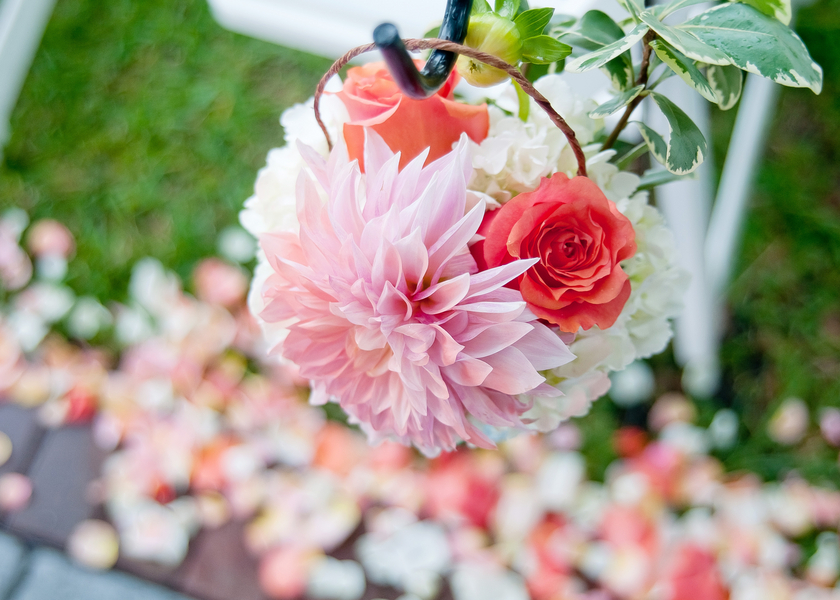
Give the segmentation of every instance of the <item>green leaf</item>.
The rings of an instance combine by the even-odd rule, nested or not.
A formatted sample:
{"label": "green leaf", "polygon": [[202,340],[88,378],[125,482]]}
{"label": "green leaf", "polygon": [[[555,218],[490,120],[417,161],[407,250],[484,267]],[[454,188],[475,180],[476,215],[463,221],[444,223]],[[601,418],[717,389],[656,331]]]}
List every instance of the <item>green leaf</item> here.
{"label": "green leaf", "polygon": [[615,96],[589,113],[589,116],[594,119],[608,116],[619,110],[628,104],[633,100],[641,93],[645,86],[639,85]]}
{"label": "green leaf", "polygon": [[[620,26],[606,14],[600,11],[594,10],[584,14],[574,29],[562,33],[562,41],[590,51],[597,50],[624,37],[624,33]],[[610,79],[614,87],[620,90],[625,90],[633,86],[635,78],[631,59],[629,53],[623,53],[622,55],[604,65],[602,69]]]}
{"label": "green leaf", "polygon": [[554,8],[542,8],[540,9],[530,9],[519,14],[514,20],[522,40],[541,35],[553,16]]}
{"label": "green leaf", "polygon": [[566,69],[571,72],[583,72],[591,69],[600,67],[622,54],[643,38],[649,29],[646,25],[640,24],[633,28],[626,36],[595,51],[575,59],[570,62],[566,65]]}
{"label": "green leaf", "polygon": [[696,179],[696,174],[679,175],[672,173],[667,170],[658,168],[646,170],[644,174],[641,176],[639,185],[636,189],[640,191],[649,189],[673,182],[688,179]]}
{"label": "green leaf", "polygon": [[624,37],[624,32],[618,24],[610,17],[601,11],[591,10],[584,14],[578,22],[575,28],[563,34],[564,41],[587,50],[593,51]]}
{"label": "green leaf", "polygon": [[439,36],[440,26],[433,28],[428,31],[424,33],[423,38],[436,38]]}
{"label": "green leaf", "polygon": [[661,164],[665,164],[668,150],[668,146],[660,134],[650,128],[642,122],[635,122],[641,135],[655,159]]}
{"label": "green leaf", "polygon": [[578,20],[577,16],[559,13],[555,13],[550,22],[551,34],[557,36],[555,35],[570,28],[576,24]]}
{"label": "green leaf", "polygon": [[641,13],[641,19],[665,41],[688,57],[703,63],[725,65],[733,63],[729,57],[721,51],[704,43],[693,35],[681,29],[664,24],[657,18],[653,11],[649,10]]}
{"label": "green leaf", "polygon": [[715,93],[717,104],[721,110],[728,110],[734,107],[741,95],[743,84],[743,73],[738,67],[732,66],[718,66],[710,65],[707,70],[707,75],[708,81]]}
{"label": "green leaf", "polygon": [[616,159],[613,163],[621,170],[627,170],[632,162],[644,154],[648,151],[647,143],[643,141],[629,150],[623,155]]}
{"label": "green leaf", "polygon": [[541,35],[524,40],[522,46],[522,55],[525,60],[531,63],[538,64],[550,64],[566,57],[571,53],[571,47],[547,35]]}
{"label": "green leaf", "polygon": [[706,140],[698,128],[684,112],[666,97],[653,91],[650,95],[662,111],[668,120],[671,132],[665,163],[666,168],[673,173],[680,175],[692,172],[703,162],[707,149]]}
{"label": "green leaf", "polygon": [[792,16],[791,4],[791,0],[738,0],[755,8],[765,14],[778,20],[788,26]]}
{"label": "green leaf", "polygon": [[684,8],[701,3],[708,2],[708,0],[673,0],[672,2],[659,5],[652,9],[653,11],[660,20],[673,13]]}
{"label": "green leaf", "polygon": [[746,71],[771,79],[777,83],[791,87],[808,87],[817,94],[821,91],[823,76],[822,69],[813,60],[803,42],[794,32],[774,18],[769,17],[750,6],[740,3],[727,3],[710,9],[679,26],[681,30],[724,52],[730,59],[731,63]]}
{"label": "green leaf", "polygon": [[717,98],[710,84],[692,61],[662,40],[654,40],[649,43],[658,57],[685,82],[692,87],[706,99],[711,102],[717,103]]}
{"label": "green leaf", "polygon": [[489,12],[493,12],[487,0],[474,0],[471,11],[471,15],[478,15],[483,14]]}
{"label": "green leaf", "polygon": [[516,15],[520,4],[519,0],[495,0],[495,12],[501,16],[506,18],[513,19]]}

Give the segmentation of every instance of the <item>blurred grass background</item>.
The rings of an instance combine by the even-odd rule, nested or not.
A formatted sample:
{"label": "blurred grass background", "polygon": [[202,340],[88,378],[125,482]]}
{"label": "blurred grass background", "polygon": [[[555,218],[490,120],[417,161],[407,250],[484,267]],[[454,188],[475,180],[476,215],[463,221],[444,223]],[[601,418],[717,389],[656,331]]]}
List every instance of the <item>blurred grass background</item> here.
{"label": "blurred grass background", "polygon": [[[70,266],[68,284],[77,291],[106,300],[124,298],[132,264],[143,255],[156,257],[186,280],[198,259],[213,254],[218,231],[234,222],[268,150],[283,141],[278,118],[283,109],[310,96],[329,61],[230,33],[214,23],[203,0],[59,0],[12,120],[12,137],[0,168],[0,211],[13,205],[26,209],[33,219],[48,217],[63,221],[77,237],[78,251]],[[731,406],[742,418],[741,443],[721,456],[729,469],[751,469],[766,478],[777,478],[795,468],[812,481],[836,485],[840,478],[836,454],[815,431],[820,407],[840,405],[840,79],[840,0],[822,0],[800,11],[797,29],[826,74],[823,95],[784,88],[763,165],[759,173],[735,277],[729,295],[731,317],[723,350],[725,386],[715,399],[698,402],[701,424],[707,425],[718,408]],[[640,420],[638,410],[630,415],[604,400],[581,423],[586,436],[585,449],[596,477],[614,456],[610,440],[618,424]],[[812,409],[812,434],[795,447],[782,449],[766,436],[766,423],[776,406],[789,396],[802,397]],[[716,162],[721,165],[734,117],[734,111],[714,114]],[[678,386],[678,375],[668,356],[654,360],[661,392]]]}

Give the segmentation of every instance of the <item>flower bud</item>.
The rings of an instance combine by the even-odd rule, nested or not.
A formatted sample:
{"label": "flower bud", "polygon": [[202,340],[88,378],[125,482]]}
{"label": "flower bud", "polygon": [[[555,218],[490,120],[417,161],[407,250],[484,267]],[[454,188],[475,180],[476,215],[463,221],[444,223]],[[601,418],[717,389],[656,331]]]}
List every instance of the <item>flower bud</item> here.
{"label": "flower bud", "polygon": [[[515,24],[510,20],[493,13],[489,12],[471,17],[468,31],[464,44],[475,49],[494,55],[511,64],[516,65],[522,57],[522,43],[520,34]],[[504,81],[508,76],[504,71],[468,57],[462,55],[458,57],[457,66],[459,74],[474,86],[487,87]]]}

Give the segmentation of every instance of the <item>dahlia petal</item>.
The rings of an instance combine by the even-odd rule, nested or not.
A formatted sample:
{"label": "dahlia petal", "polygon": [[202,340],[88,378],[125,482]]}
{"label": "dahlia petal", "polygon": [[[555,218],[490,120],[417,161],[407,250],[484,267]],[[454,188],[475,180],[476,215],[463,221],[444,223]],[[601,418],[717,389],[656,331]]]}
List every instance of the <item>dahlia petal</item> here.
{"label": "dahlia petal", "polygon": [[502,323],[486,329],[480,334],[465,344],[464,348],[466,353],[475,358],[482,358],[496,353],[507,347],[516,343],[534,329],[530,323],[514,322]]}
{"label": "dahlia petal", "polygon": [[376,329],[362,328],[356,328],[354,339],[358,348],[364,351],[372,351],[384,348],[387,343],[387,339],[380,330]]}
{"label": "dahlia petal", "polygon": [[469,437],[464,437],[464,440],[480,448],[490,450],[495,450],[497,447],[495,443],[491,440],[474,425],[467,420],[465,424],[467,431]]}
{"label": "dahlia petal", "polygon": [[400,255],[396,248],[390,242],[384,241],[377,250],[372,263],[371,278],[371,284],[374,288],[379,289],[387,282],[399,282],[403,281],[403,273]]}
{"label": "dahlia petal", "polygon": [[462,355],[458,360],[442,369],[445,374],[453,383],[469,387],[474,387],[482,385],[493,368],[485,362],[473,358],[468,355]]}
{"label": "dahlia petal", "polygon": [[429,149],[427,148],[415,158],[405,165],[399,173],[399,178],[395,180],[391,193],[390,199],[395,207],[399,210],[406,208],[413,200],[417,193],[417,189],[420,188],[420,182],[422,175],[428,171],[422,168],[429,153]]}
{"label": "dahlia petal", "polygon": [[377,311],[384,314],[393,315],[404,315],[404,319],[410,319],[412,314],[413,309],[411,301],[401,292],[396,288],[390,282],[386,282],[384,290],[376,306]]}
{"label": "dahlia petal", "polygon": [[428,251],[422,241],[419,229],[414,229],[408,236],[401,239],[394,244],[399,254],[402,265],[405,278],[412,293],[416,292],[422,283],[428,269],[429,260],[428,255]]}
{"label": "dahlia petal", "polygon": [[492,355],[486,356],[482,360],[494,368],[483,383],[484,386],[510,395],[524,394],[546,380],[537,371],[525,355],[519,350],[514,347],[507,347]]}
{"label": "dahlia petal", "polygon": [[477,419],[489,425],[497,427],[508,427],[516,424],[516,420],[511,418],[495,404],[482,387],[469,387],[463,386],[455,389],[466,410]]}
{"label": "dahlia petal", "polygon": [[464,248],[480,226],[484,211],[483,206],[477,205],[439,237],[435,244],[429,249],[429,264],[428,271],[432,273],[432,282],[436,283],[444,266],[460,251]]}
{"label": "dahlia petal", "polygon": [[509,321],[515,319],[525,308],[525,302],[518,301],[516,302],[478,302],[457,306],[454,310],[470,313],[481,313],[482,317],[488,320],[500,323]]}
{"label": "dahlia petal", "polygon": [[266,321],[271,322],[281,322],[293,317],[297,314],[296,310],[286,302],[282,302],[275,299],[268,301],[259,316]]}
{"label": "dahlia petal", "polygon": [[449,279],[461,274],[466,273],[474,275],[479,272],[478,266],[473,256],[468,252],[462,252],[449,259],[439,271],[439,275],[438,280],[443,279]]}
{"label": "dahlia petal", "polygon": [[467,272],[452,279],[440,282],[431,286],[422,292],[415,295],[415,300],[421,300],[420,307],[424,314],[434,315],[449,311],[461,302],[468,293],[470,286],[470,276]]}
{"label": "dahlia petal", "polygon": [[435,331],[435,345],[429,349],[431,357],[438,365],[445,366],[451,365],[456,361],[459,354],[465,347],[460,344],[440,325],[435,324],[431,326]]}
{"label": "dahlia petal", "polygon": [[473,298],[497,290],[520,275],[524,273],[531,267],[539,261],[539,257],[530,259],[519,260],[497,267],[485,270],[472,277],[469,293],[467,298]]}
{"label": "dahlia petal", "polygon": [[462,439],[468,437],[468,434],[465,425],[463,412],[456,403],[444,401],[434,396],[428,397],[428,404],[436,419],[443,424],[453,428]]}
{"label": "dahlia petal", "polygon": [[368,171],[375,173],[377,177],[388,162],[396,159],[396,163],[399,164],[399,152],[396,153],[392,152],[381,136],[374,130],[368,127],[363,128],[364,136],[364,163]]}
{"label": "dahlia petal", "polygon": [[327,165],[327,161],[316,151],[311,147],[303,143],[299,140],[296,140],[296,146],[298,151],[311,171],[320,185],[328,192],[330,188],[330,180]]}
{"label": "dahlia petal", "polygon": [[516,348],[522,352],[537,371],[542,371],[553,369],[573,361],[576,357],[562,341],[560,337],[542,324],[535,323],[531,331],[516,342]]}

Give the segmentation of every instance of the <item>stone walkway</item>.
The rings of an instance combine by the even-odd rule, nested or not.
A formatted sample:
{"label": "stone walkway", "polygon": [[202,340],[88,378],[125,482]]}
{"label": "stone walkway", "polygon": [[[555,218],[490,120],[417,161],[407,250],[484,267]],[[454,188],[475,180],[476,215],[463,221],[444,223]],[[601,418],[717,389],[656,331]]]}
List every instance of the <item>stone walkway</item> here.
{"label": "stone walkway", "polygon": [[9,535],[0,533],[0,600],[189,600],[184,596],[158,585],[151,584],[135,577],[114,571],[94,572],[72,565],[60,552],[42,547],[31,549]]}

